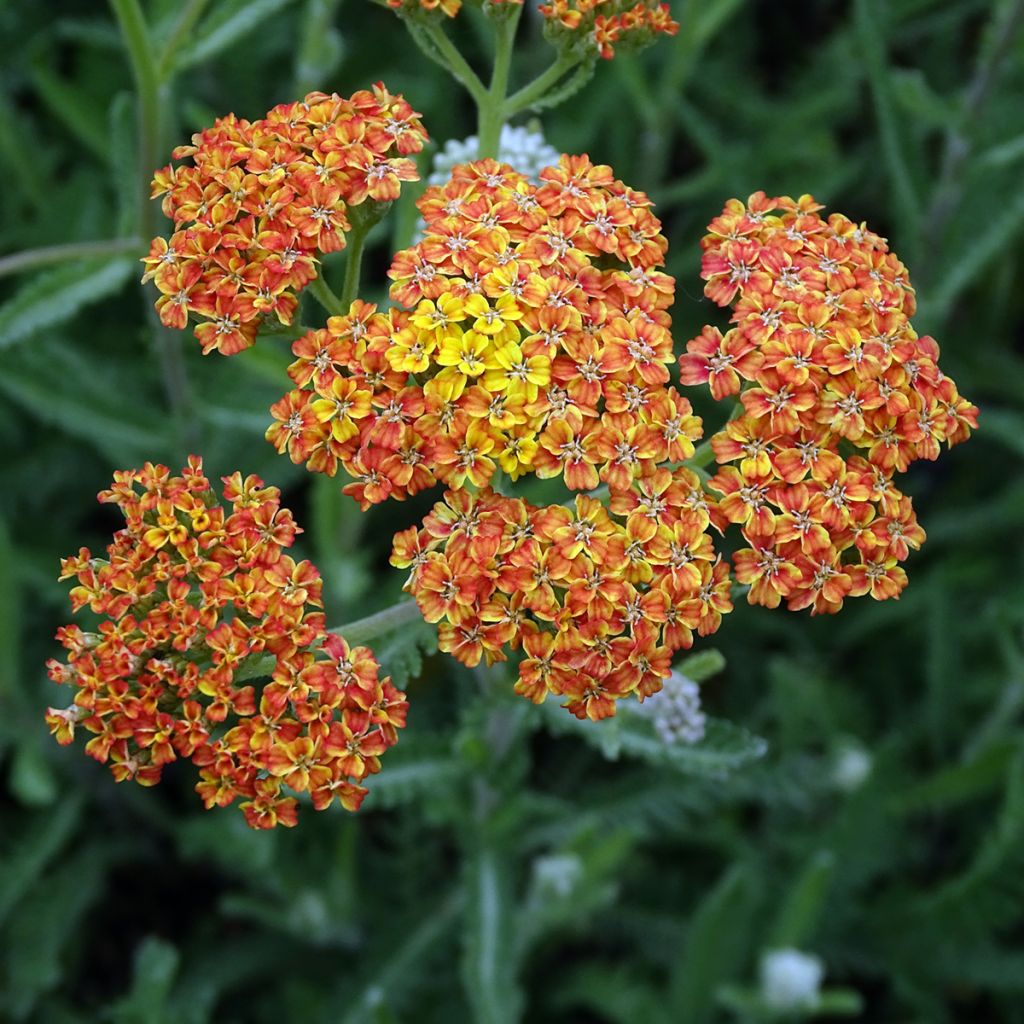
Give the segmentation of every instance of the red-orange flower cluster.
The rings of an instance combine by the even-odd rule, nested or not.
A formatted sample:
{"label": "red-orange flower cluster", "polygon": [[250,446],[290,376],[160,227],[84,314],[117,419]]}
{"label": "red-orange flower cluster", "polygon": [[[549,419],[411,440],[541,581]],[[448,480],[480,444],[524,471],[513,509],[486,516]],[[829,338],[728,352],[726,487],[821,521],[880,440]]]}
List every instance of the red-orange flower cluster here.
{"label": "red-orange flower cluster", "polygon": [[[559,46],[572,46],[585,39],[605,60],[614,57],[615,46],[623,44],[634,49],[648,44],[659,34],[675,35],[681,26],[672,18],[669,4],[658,0],[552,0],[539,6],[539,11],[546,21],[549,37]],[[456,17],[462,9],[463,0],[386,0],[388,6],[403,14],[419,14],[437,12],[450,18]],[[523,0],[489,0],[490,4],[509,7],[522,5]]]}
{"label": "red-orange flower cluster", "polygon": [[603,59],[611,59],[615,53],[615,47],[622,44],[635,48],[648,44],[659,34],[676,35],[680,26],[671,16],[669,4],[658,0],[554,0],[538,8],[547,21],[549,33],[556,42],[572,43],[575,37],[583,37],[590,41]]}
{"label": "red-orange flower cluster", "polygon": [[576,717],[603,718],[615,714],[615,701],[628,696],[645,697],[660,690],[675,651],[692,646],[694,633],[704,636],[715,632],[730,609],[728,566],[715,553],[708,531],[710,517],[697,474],[685,469],[651,469],[630,487],[613,490],[609,509],[590,496],[578,495],[573,509],[560,505],[539,508],[520,498],[504,497],[487,488],[475,496],[466,490],[448,491],[419,528],[412,527],[396,535],[391,564],[411,570],[405,588],[415,596],[425,620],[439,623],[439,647],[469,666],[506,660],[505,648],[523,651],[516,691],[537,703],[554,693]]}
{"label": "red-orange flower cluster", "polygon": [[350,227],[347,211],[368,200],[387,203],[398,197],[401,182],[418,179],[410,154],[420,151],[427,137],[418,116],[401,96],[392,96],[380,82],[370,91],[359,91],[349,98],[312,92],[302,101],[280,105],[254,123],[228,115],[173,152],[174,159],[191,158],[191,164],[163,168],[153,179],[153,196],[164,196],[163,210],[176,226],[169,240],[159,237],[152,242],[144,280],[153,279],[162,295],[156,305],[163,323],[182,330],[191,314],[201,320],[195,331],[205,353],[216,350],[229,356],[253,344],[260,323],[268,317],[290,324],[300,291],[317,277],[317,254],[341,250]]}
{"label": "red-orange flower cluster", "polygon": [[557,166],[542,170],[539,188],[506,165],[488,159],[456,167],[448,184],[428,189],[418,203],[426,224],[424,240],[394,257],[391,296],[403,306],[383,313],[362,302],[296,342],[290,374],[297,387],[275,405],[268,440],[310,469],[333,475],[340,464],[355,481],[344,488],[366,507],[392,496],[400,500],[440,480],[452,488],[486,485],[498,466],[514,480],[531,471],[542,477],[562,476],[570,490],[593,489],[602,480],[623,491],[652,465],[688,459],[702,430],[688,400],[667,384],[673,355],[669,314],[675,280],[656,269],[663,263],[666,243],[647,197],[616,180],[610,168],[565,155]]}
{"label": "red-orange flower cluster", "polygon": [[837,213],[824,220],[812,196],[768,198],[760,191],[744,203],[731,199],[702,241],[705,293],[721,306],[732,305],[732,326],[725,334],[707,326],[680,357],[681,379],[686,384],[708,384],[716,399],[739,393],[742,412],[711,440],[721,468],[709,486],[722,495],[713,512],[717,524],[739,523],[750,546],[735,555],[737,579],[751,585],[749,601],[775,607],[785,598],[790,608],[834,613],[847,596],[897,597],[907,581],[899,562],[925,539],[909,501],[891,481],[917,458],[936,459],[943,441],[950,446],[966,439],[977,424],[977,409],[959,395],[955,383],[938,368],[939,348],[932,337],[919,337],[910,324],[916,301],[905,269],[881,237]]}
{"label": "red-orange flower cluster", "polygon": [[[70,600],[75,611],[85,606],[105,618],[92,634],[72,625],[61,627],[57,636],[69,653],[67,662],[50,661],[50,678],[76,687],[74,702],[66,709],[49,709],[47,720],[60,743],[71,743],[77,725],[94,734],[85,751],[110,767],[116,779],[154,785],[168,762],[187,757],[201,770],[197,791],[208,808],[241,799],[246,820],[254,829],[296,824],[297,801],[285,791],[309,792],[314,808],[325,809],[336,799],[349,810],[357,810],[367,790],[359,782],[379,769],[379,756],[397,740],[397,729],[405,725],[407,705],[366,647],[350,648],[342,637],[327,632],[320,608],[321,580],[314,566],[284,554],[299,530],[287,509],[280,508],[279,491],[254,476],[223,478],[230,512],[219,504],[196,456],[176,478],[163,465],[116,473],[113,486],[98,497],[120,507],[127,523],[108,546],[106,559],[95,559],[86,548],[62,562],[62,579],[76,578]],[[258,694],[247,680],[269,676]]]}

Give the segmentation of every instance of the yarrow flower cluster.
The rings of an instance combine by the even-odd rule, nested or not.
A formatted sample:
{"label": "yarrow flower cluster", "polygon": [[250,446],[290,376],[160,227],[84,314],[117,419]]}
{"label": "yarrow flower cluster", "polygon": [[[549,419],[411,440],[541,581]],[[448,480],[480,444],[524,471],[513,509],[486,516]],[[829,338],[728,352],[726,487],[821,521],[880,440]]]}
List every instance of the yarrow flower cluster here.
{"label": "yarrow flower cluster", "polygon": [[684,384],[708,384],[716,400],[739,393],[739,413],[711,441],[720,469],[708,486],[722,496],[712,506],[715,525],[739,524],[749,546],[735,553],[736,579],[750,586],[748,601],[774,608],[785,599],[789,608],[836,613],[847,596],[897,597],[908,581],[900,563],[925,540],[909,499],[896,488],[892,478],[916,459],[937,459],[942,442],[950,446],[967,439],[979,414],[938,367],[939,347],[931,336],[919,337],[910,323],[916,300],[904,267],[879,236],[838,213],[823,219],[812,197],[773,197],[757,192],[746,203],[731,199],[702,241],[705,293],[720,306],[732,306],[732,327],[725,333],[707,326],[679,359]]}
{"label": "yarrow flower cluster", "polygon": [[541,171],[539,188],[505,164],[484,160],[456,167],[447,186],[428,188],[418,204],[426,225],[425,239],[394,257],[391,296],[400,305],[384,313],[363,302],[296,341],[290,375],[297,387],[275,404],[268,439],[296,462],[332,476],[340,466],[356,481],[343,488],[365,507],[392,497],[400,500],[440,481],[453,488],[486,486],[499,466],[513,480],[532,472],[543,478],[562,476],[570,490],[593,489],[602,481],[620,492],[656,464],[690,458],[702,428],[688,401],[669,385],[668,364],[674,361],[669,314],[675,280],[659,271],[667,246],[648,198],[617,181],[608,167],[565,155],[556,166]]}
{"label": "yarrow flower cluster", "polygon": [[699,684],[674,669],[663,682],[663,687],[658,693],[638,706],[637,711],[650,719],[659,737],[666,746],[691,745],[698,743],[704,738],[707,719],[701,707]]}
{"label": "yarrow flower cluster", "polygon": [[[198,792],[207,808],[240,799],[246,820],[254,829],[296,824],[297,800],[286,792],[307,793],[319,811],[338,801],[348,810],[357,810],[367,790],[360,783],[380,767],[379,759],[405,724],[407,704],[366,647],[350,648],[343,638],[327,631],[321,609],[321,579],[313,564],[285,555],[299,530],[288,510],[281,507],[279,490],[240,472],[222,479],[230,510],[220,505],[198,457],[192,456],[180,477],[148,462],[141,470],[120,471],[99,500],[118,505],[127,521],[100,560],[84,548],[62,562],[62,579],[76,579],[70,598],[75,612],[86,606],[104,618],[94,633],[69,624],[57,632],[68,659],[48,663],[52,680],[75,687],[74,703],[63,709],[50,708],[46,719],[61,744],[71,743],[77,726],[92,734],[85,751],[110,767],[115,779],[154,785],[168,763],[187,757],[199,768]],[[259,692],[246,680],[269,676]]]}
{"label": "yarrow flower cluster", "polygon": [[560,505],[541,507],[485,489],[475,496],[467,490],[449,491],[422,523],[396,535],[391,562],[411,572],[404,588],[413,594],[426,621],[439,623],[439,647],[469,666],[506,660],[505,648],[523,651],[515,691],[539,704],[549,693],[564,699],[566,708],[579,718],[599,719],[615,714],[615,701],[628,696],[645,697],[660,690],[675,651],[692,646],[694,633],[705,636],[715,632],[730,609],[728,565],[716,556],[708,531],[710,518],[697,475],[688,469],[654,468],[631,487],[613,490],[609,509],[590,496],[577,495],[573,509]]}
{"label": "yarrow flower cluster", "polygon": [[[540,173],[544,168],[559,163],[560,153],[546,142],[543,134],[539,129],[525,126],[511,126],[506,124],[502,128],[499,145],[498,161],[507,164],[535,184],[540,184]],[[450,179],[456,165],[474,161],[479,157],[479,138],[475,134],[463,140],[450,140],[433,156],[431,174],[427,180],[430,185],[445,185]]]}
{"label": "yarrow flower cluster", "polygon": [[[676,35],[680,26],[671,16],[669,4],[658,0],[553,0],[549,3],[539,5],[538,10],[545,20],[546,33],[555,45],[567,48],[577,46],[581,41],[605,59],[612,59],[617,45],[639,48],[648,44],[659,34]],[[463,0],[386,0],[387,6],[405,15],[422,15],[436,12],[449,18],[456,18],[463,6]],[[489,4],[498,7],[522,6],[524,0],[488,0]]]}
{"label": "yarrow flower cluster", "polygon": [[572,43],[574,38],[583,37],[594,46],[602,58],[611,59],[615,54],[615,47],[622,45],[637,48],[647,45],[659,34],[674,36],[679,30],[679,24],[671,16],[669,4],[655,0],[553,0],[538,9],[546,19],[549,36],[558,44]]}
{"label": "yarrow flower cluster", "polygon": [[344,249],[350,211],[368,200],[385,204],[398,198],[401,182],[418,180],[415,164],[408,156],[420,151],[427,137],[415,110],[380,84],[344,99],[336,94],[310,93],[303,101],[279,105],[257,122],[226,116],[173,152],[175,160],[192,159],[190,164],[166,167],[155,175],[152,196],[163,196],[163,212],[174,221],[175,230],[169,239],[153,239],[144,280],[152,279],[162,295],[156,305],[163,324],[183,330],[191,314],[201,321],[194,331],[206,354],[215,350],[229,356],[252,345],[261,322],[270,317],[288,325],[297,307],[297,294],[317,277],[317,255]]}

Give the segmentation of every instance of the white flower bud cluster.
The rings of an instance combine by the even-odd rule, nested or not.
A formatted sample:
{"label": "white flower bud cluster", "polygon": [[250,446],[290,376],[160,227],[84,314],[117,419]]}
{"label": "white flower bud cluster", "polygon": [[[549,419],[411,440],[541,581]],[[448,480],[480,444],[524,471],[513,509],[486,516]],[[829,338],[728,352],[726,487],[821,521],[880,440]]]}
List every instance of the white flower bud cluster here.
{"label": "white flower bud cluster", "polygon": [[[498,160],[508,164],[535,183],[539,183],[539,172],[545,167],[557,164],[560,156],[558,151],[547,144],[542,133],[524,126],[513,127],[506,125],[502,129],[499,146]],[[477,160],[479,149],[478,137],[473,135],[463,140],[449,140],[441,150],[434,155],[432,170],[427,182],[432,185],[443,185],[449,180],[454,165]]]}
{"label": "white flower bud cluster", "polygon": [[659,736],[666,745],[695,744],[703,740],[707,719],[701,708],[699,688],[697,683],[677,671],[673,670],[663,683],[663,689],[635,707],[638,712],[650,717]]}
{"label": "white flower bud cluster", "polygon": [[786,1012],[814,1009],[819,1001],[821,984],[824,976],[824,967],[821,960],[817,957],[792,948],[784,948],[768,952],[762,957],[760,970],[761,995],[765,1004],[775,1011]]}

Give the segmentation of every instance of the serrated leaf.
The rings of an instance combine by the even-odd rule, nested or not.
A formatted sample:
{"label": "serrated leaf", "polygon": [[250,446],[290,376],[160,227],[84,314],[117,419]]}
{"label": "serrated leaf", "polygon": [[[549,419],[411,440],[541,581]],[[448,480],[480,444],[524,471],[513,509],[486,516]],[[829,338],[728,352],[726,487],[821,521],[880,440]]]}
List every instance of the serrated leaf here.
{"label": "serrated leaf", "polygon": [[391,676],[395,686],[402,687],[421,673],[424,656],[435,652],[437,648],[436,627],[420,619],[384,635],[372,643],[373,650],[385,673]]}
{"label": "serrated leaf", "polygon": [[138,269],[138,262],[128,256],[100,261],[89,261],[70,265],[40,274],[21,287],[0,309],[0,350],[70,319],[83,308],[117,293]]}
{"label": "serrated leaf", "polygon": [[0,375],[0,390],[13,402],[34,414],[43,423],[58,427],[70,435],[87,441],[114,461],[122,464],[143,459],[159,459],[168,446],[165,434],[156,425],[153,415],[112,390],[109,394],[94,393],[85,388],[81,379],[67,375],[66,367],[59,376],[52,376],[52,366],[38,365],[45,355],[52,354],[57,348],[51,344],[47,349],[32,353],[18,363],[8,358]]}
{"label": "serrated leaf", "polygon": [[426,797],[433,797],[459,780],[462,774],[462,765],[454,758],[446,754],[419,755],[403,760],[401,755],[402,745],[400,740],[399,745],[390,751],[381,772],[373,776],[367,783],[370,792],[368,798],[367,807],[389,809],[403,804],[417,802]]}
{"label": "serrated leaf", "polygon": [[[728,721],[711,718],[707,719],[704,740],[692,745],[664,743],[649,720],[626,708],[619,713],[615,727],[617,755],[633,757],[687,774],[720,777],[764,756],[767,750],[767,741]],[[605,754],[608,742],[605,733],[609,720],[597,721],[577,719],[553,702],[546,702],[541,708],[545,723],[551,732],[576,735]]]}
{"label": "serrated leaf", "polygon": [[294,0],[228,0],[217,5],[211,15],[203,21],[193,34],[195,41],[191,46],[182,49],[175,63],[176,70],[180,71],[212,59],[241,40],[266,20],[290,4]]}

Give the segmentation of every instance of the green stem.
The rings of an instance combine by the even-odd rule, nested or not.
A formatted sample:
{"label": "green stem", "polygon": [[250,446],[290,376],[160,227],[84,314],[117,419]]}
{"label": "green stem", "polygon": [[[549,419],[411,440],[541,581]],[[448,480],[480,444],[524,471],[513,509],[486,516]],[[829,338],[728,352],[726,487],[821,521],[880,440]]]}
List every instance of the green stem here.
{"label": "green stem", "polygon": [[364,643],[391,631],[421,619],[421,611],[414,600],[403,600],[376,613],[333,629],[332,632],[338,633],[352,646]]}
{"label": "green stem", "polygon": [[[317,276],[308,287],[309,291],[330,315],[344,315],[348,313],[348,308],[326,283],[322,276]],[[346,275],[346,282],[348,277],[348,269]]]}
{"label": "green stem", "polygon": [[[161,81],[153,51],[151,35],[138,0],[110,0],[128,52],[137,91],[139,144],[138,149],[139,231],[144,240],[158,234],[158,210],[150,200],[149,185],[153,172],[161,162],[163,143],[163,110],[167,105],[161,94]],[[198,418],[194,412],[194,405],[183,353],[180,333],[155,326],[155,339],[158,347],[165,393],[181,437],[192,446],[196,440]]]}
{"label": "green stem", "polygon": [[174,70],[173,63],[179,49],[194,28],[210,0],[189,0],[182,10],[177,22],[160,56],[157,66],[157,73],[160,81],[165,81],[170,78]]}
{"label": "green stem", "polygon": [[150,35],[138,0],[109,0],[118,20],[123,38],[128,51],[137,91],[139,140],[138,152],[139,166],[140,234],[144,237],[155,235],[156,215],[149,197],[149,181],[160,160],[160,143],[162,119],[159,98],[159,78],[152,52]]}
{"label": "green stem", "polygon": [[140,238],[121,238],[109,240],[62,244],[21,251],[0,259],[0,277],[54,264],[107,256],[135,253],[142,249],[143,243]]}
{"label": "green stem", "polygon": [[495,59],[490,87],[483,102],[478,100],[478,116],[479,158],[496,158],[499,152],[501,131],[506,119],[506,101],[515,35],[523,7],[517,6],[502,13],[495,23]]}
{"label": "green stem", "polygon": [[570,70],[580,62],[580,58],[563,53],[548,69],[508,98],[505,104],[504,113],[506,119],[525,109],[541,98]]}
{"label": "green stem", "polygon": [[443,62],[450,72],[468,91],[478,106],[485,101],[488,94],[486,87],[469,65],[456,46],[439,25],[431,24],[420,26],[409,23],[408,26],[415,39],[418,33],[413,29],[422,30],[422,35],[434,45],[442,58]]}
{"label": "green stem", "polygon": [[366,239],[370,229],[353,226],[347,240],[345,273],[339,302],[346,314],[352,303],[358,297],[362,262]]}

